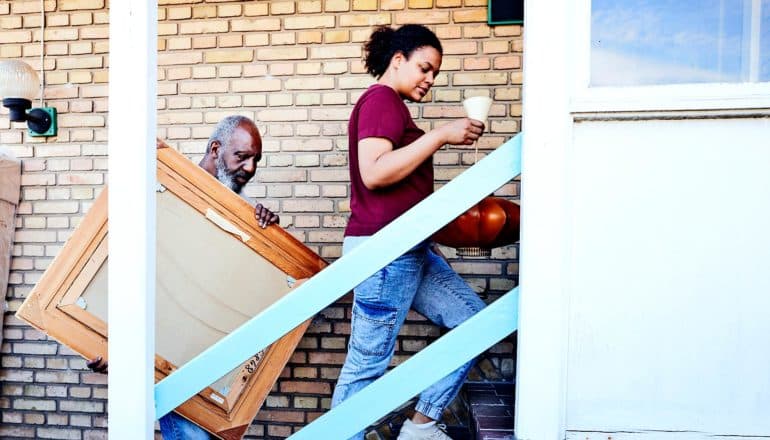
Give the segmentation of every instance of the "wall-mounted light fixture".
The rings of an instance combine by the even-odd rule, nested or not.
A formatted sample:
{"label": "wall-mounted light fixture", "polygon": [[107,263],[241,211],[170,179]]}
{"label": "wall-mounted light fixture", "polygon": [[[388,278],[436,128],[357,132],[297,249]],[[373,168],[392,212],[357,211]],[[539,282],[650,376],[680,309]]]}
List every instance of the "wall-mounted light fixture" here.
{"label": "wall-mounted light fixture", "polygon": [[56,108],[50,107],[32,108],[32,101],[38,93],[40,88],[40,81],[36,72],[25,62],[18,60],[0,60],[0,94],[3,106],[8,108],[10,112],[10,122],[26,122],[29,129],[29,134],[36,137],[45,136],[55,136],[57,132],[57,119]]}

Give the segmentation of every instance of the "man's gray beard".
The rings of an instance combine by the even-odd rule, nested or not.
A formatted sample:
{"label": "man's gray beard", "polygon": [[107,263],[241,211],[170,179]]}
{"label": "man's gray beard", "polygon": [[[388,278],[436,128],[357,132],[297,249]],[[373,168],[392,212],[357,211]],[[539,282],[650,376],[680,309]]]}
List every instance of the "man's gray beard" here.
{"label": "man's gray beard", "polygon": [[233,173],[229,173],[224,163],[223,157],[220,155],[216,160],[216,165],[217,179],[223,184],[229,188],[237,194],[241,193],[243,186],[236,181]]}

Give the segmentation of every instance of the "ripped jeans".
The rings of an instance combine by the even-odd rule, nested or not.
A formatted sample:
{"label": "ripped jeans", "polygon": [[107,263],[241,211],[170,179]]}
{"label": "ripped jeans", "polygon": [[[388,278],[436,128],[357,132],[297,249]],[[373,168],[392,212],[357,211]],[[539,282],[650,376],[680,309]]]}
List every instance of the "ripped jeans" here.
{"label": "ripped jeans", "polygon": [[[431,248],[430,242],[426,241],[414,247],[366,280],[355,288],[350,341],[348,345],[348,353],[333,394],[332,408],[384,374],[392,358],[397,336],[410,308],[414,309],[439,326],[453,328],[484,308],[485,304],[458,274],[439,256]],[[439,420],[444,410],[456,396],[474,362],[470,361],[422,392],[415,409],[430,418]],[[370,237],[349,237],[344,238],[343,253],[346,253]],[[351,439],[363,439],[364,433],[360,432]]]}

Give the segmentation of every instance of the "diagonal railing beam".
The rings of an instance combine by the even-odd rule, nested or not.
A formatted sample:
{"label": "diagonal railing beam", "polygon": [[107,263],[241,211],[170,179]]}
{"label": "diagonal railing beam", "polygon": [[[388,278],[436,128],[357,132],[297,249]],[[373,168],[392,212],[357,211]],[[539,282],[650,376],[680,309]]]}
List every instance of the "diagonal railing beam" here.
{"label": "diagonal railing beam", "polygon": [[155,385],[156,417],[161,417],[239,365],[254,353],[260,351],[333,302],[377,271],[422,241],[477,202],[519,174],[521,169],[521,133],[501,146],[376,234],[250,320]]}
{"label": "diagonal railing beam", "polygon": [[421,392],[485,350],[515,331],[518,323],[518,288],[516,288],[458,326],[376,381],[366,387],[290,437],[290,440],[340,439],[349,438],[397,407],[413,396]]}

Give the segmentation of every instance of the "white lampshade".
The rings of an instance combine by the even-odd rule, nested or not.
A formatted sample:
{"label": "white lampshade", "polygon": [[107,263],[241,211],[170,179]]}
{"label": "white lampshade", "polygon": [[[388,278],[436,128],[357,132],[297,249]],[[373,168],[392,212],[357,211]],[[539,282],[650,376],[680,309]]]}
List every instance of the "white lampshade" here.
{"label": "white lampshade", "polygon": [[463,101],[463,105],[469,118],[481,121],[485,123],[493,100],[491,98],[483,96],[478,96],[474,97],[468,98]]}
{"label": "white lampshade", "polygon": [[0,98],[23,98],[32,101],[38,94],[40,86],[40,82],[37,73],[25,62],[18,60],[0,60]]}

